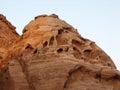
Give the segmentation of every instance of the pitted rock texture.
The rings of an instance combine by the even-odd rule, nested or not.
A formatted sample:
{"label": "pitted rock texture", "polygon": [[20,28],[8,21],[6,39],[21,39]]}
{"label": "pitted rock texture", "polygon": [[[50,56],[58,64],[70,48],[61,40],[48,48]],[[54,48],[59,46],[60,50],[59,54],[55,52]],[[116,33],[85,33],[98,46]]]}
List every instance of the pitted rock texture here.
{"label": "pitted rock texture", "polygon": [[64,21],[59,19],[58,15],[53,14],[49,16],[47,15],[42,15],[37,17],[33,20],[23,29],[23,33],[21,37],[17,39],[17,40],[14,44],[8,51],[4,58],[3,63],[4,61],[4,68],[1,69],[2,80],[1,81],[2,85],[0,87],[3,90],[16,90],[120,90],[120,73],[116,68],[113,62],[109,56],[100,48],[94,42],[84,38],[78,33],[76,29],[75,29]]}
{"label": "pitted rock texture", "polygon": [[[7,61],[10,57],[10,59],[15,59],[19,57],[24,55],[24,53],[30,54],[28,53],[33,52],[35,53],[35,49],[37,54],[37,55],[41,55],[45,54],[46,55],[50,53],[53,54],[57,54],[66,57],[72,57],[76,59],[78,59],[78,61],[88,62],[92,64],[98,64],[102,66],[106,66],[108,67],[115,68],[115,66],[110,57],[106,55],[106,53],[97,46],[94,42],[84,38],[79,35],[77,31],[70,25],[63,21],[59,19],[58,19],[56,15],[52,15],[48,16],[47,15],[43,15],[37,17],[26,26],[23,31],[23,35],[21,37],[15,44],[8,53],[9,53]],[[12,56],[14,57],[11,57]]]}

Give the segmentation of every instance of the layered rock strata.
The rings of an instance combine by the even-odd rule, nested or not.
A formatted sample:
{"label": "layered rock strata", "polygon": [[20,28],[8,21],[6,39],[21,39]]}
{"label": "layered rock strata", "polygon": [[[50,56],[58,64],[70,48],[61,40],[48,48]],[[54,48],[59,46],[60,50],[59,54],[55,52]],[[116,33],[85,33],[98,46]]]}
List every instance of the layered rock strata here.
{"label": "layered rock strata", "polygon": [[38,16],[27,25],[24,28],[22,36],[21,35],[10,49],[9,49],[4,57],[2,66],[4,66],[1,71],[3,75],[1,83],[2,81],[7,82],[0,86],[2,90],[15,90],[120,90],[120,72],[116,70],[116,68],[113,62],[109,56],[100,48],[93,41],[83,38],[73,27],[62,20],[60,20],[58,16],[54,14],[53,14],[49,16],[48,15],[44,15]]}

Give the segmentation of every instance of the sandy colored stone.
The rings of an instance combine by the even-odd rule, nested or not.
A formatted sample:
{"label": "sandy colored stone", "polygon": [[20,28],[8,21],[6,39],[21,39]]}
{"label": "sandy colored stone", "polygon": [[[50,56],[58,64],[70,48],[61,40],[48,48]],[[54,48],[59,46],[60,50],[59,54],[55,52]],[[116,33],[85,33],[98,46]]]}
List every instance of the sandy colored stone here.
{"label": "sandy colored stone", "polygon": [[11,88],[8,90],[120,90],[120,72],[116,70],[116,68],[113,62],[109,56],[99,47],[92,41],[88,39],[84,38],[78,33],[76,29],[62,20],[57,16],[57,15],[54,14],[50,15],[42,15],[38,16],[28,24],[27,24],[23,30],[23,34],[17,40],[7,52],[4,56],[4,68],[1,69],[2,77],[0,88],[0,89],[5,90],[9,88]]}

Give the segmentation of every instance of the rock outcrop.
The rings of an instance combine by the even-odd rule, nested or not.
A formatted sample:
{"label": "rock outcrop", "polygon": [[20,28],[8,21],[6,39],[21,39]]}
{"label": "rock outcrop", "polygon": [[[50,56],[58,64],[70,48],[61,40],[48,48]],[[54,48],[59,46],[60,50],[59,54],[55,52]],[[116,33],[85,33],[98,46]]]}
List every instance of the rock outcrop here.
{"label": "rock outcrop", "polygon": [[0,90],[120,90],[120,72],[116,70],[116,68],[113,62],[109,56],[100,48],[93,41],[83,38],[73,27],[62,20],[60,20],[58,16],[54,14],[53,14],[49,16],[47,15],[43,15],[35,17],[35,20],[33,20],[27,25],[25,27],[22,34],[7,52],[4,56],[4,58],[2,61],[1,67],[3,67],[1,70],[1,75],[2,73],[0,84]]}
{"label": "rock outcrop", "polygon": [[6,17],[1,14],[0,15],[0,63],[3,58],[4,53],[6,53],[8,49],[12,46],[13,42],[20,36],[16,33],[15,28],[6,18]]}
{"label": "rock outcrop", "polygon": [[[1,14],[0,15],[0,67],[2,68],[3,65],[4,67],[3,60],[4,54],[7,53],[8,49],[12,46],[14,41],[18,38],[19,38],[19,36],[15,30],[15,28],[6,18],[6,17]],[[9,74],[7,74],[1,71],[3,71],[1,68],[0,73],[0,90],[4,90],[3,87],[4,87],[6,83],[4,77],[7,77],[5,76]],[[10,89],[5,89],[8,90]],[[8,86],[7,84],[6,86]]]}

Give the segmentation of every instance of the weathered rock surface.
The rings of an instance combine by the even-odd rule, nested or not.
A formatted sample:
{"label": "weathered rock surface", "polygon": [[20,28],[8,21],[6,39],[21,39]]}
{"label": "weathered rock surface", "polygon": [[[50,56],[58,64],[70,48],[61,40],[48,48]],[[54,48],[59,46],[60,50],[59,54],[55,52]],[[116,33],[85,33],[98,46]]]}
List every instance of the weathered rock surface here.
{"label": "weathered rock surface", "polygon": [[[13,44],[13,42],[20,36],[16,33],[15,28],[6,18],[6,17],[1,14],[0,15],[0,68],[3,64],[3,59],[4,55]],[[9,74],[3,73],[1,72],[3,71],[1,68],[0,73],[0,90],[5,90],[2,88],[6,85],[6,90],[8,90],[10,89],[7,89],[7,85],[8,86],[6,82],[5,82],[6,80],[4,79],[8,77],[6,76]],[[10,86],[10,83],[9,84]]]}
{"label": "weathered rock surface", "polygon": [[0,15],[0,62],[3,58],[4,53],[6,53],[8,49],[12,46],[13,42],[20,36],[16,33],[15,28],[10,22],[6,20],[6,17],[1,14]]}
{"label": "weathered rock surface", "polygon": [[19,38],[17,40],[14,44],[8,51],[4,57],[3,63],[4,67],[4,68],[1,69],[1,75],[0,90],[120,90],[120,72],[116,70],[116,68],[110,57],[100,48],[92,41],[89,40],[84,38],[80,35],[79,34],[76,29],[75,29],[64,21],[60,20],[58,16],[54,14],[53,14],[49,16],[45,15],[38,16],[27,25],[25,27],[23,31],[23,35]]}

